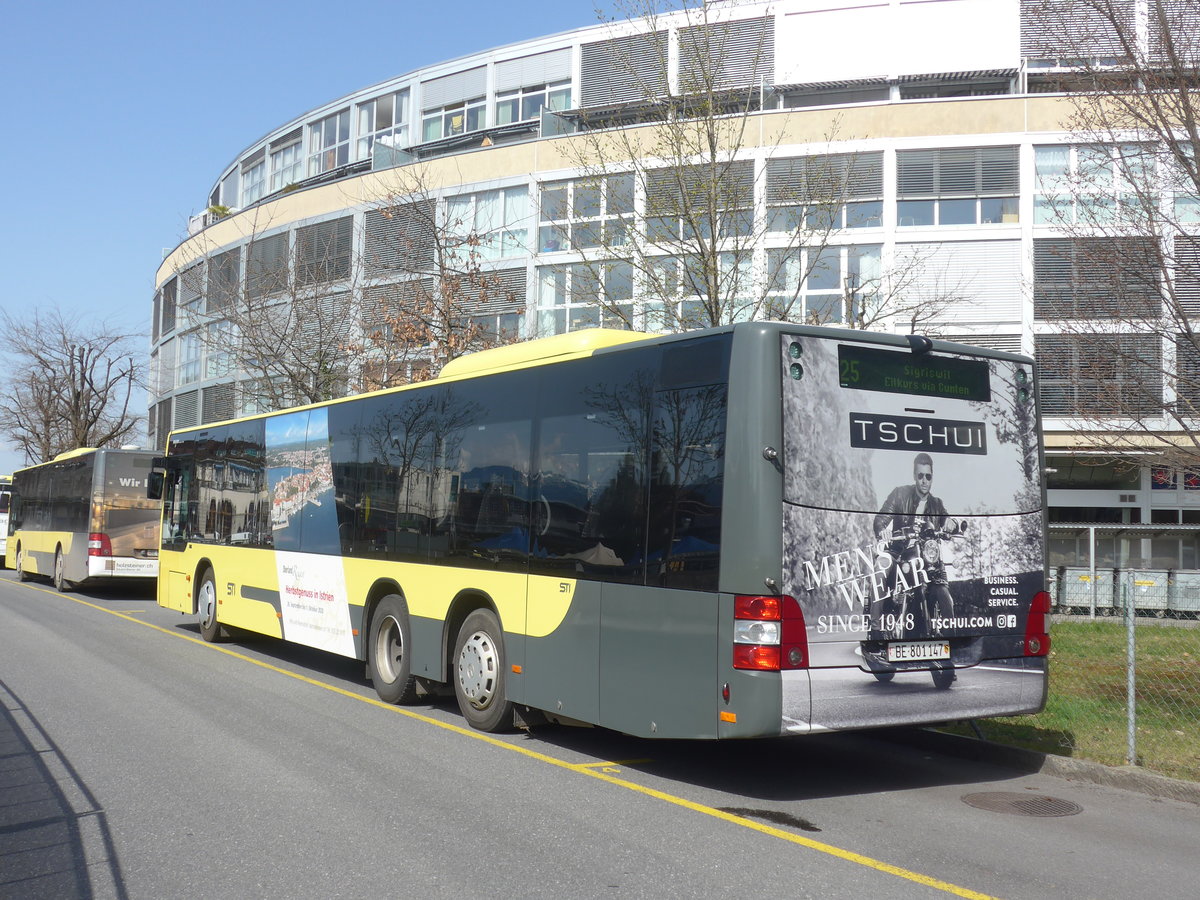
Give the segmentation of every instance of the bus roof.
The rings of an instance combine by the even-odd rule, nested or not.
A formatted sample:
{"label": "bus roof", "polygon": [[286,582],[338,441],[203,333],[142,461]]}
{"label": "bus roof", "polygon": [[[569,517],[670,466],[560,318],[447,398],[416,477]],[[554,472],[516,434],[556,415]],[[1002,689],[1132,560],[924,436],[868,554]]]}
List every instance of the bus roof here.
{"label": "bus roof", "polygon": [[[22,472],[32,469],[71,459],[78,458],[94,454],[117,454],[121,455],[138,453],[153,456],[155,451],[129,447],[119,448],[78,448],[61,453],[49,460],[24,467],[16,471]],[[11,476],[0,476],[0,479],[7,479],[11,481]]]}
{"label": "bus roof", "polygon": [[467,377],[587,356],[598,350],[623,344],[647,340],[659,335],[615,329],[597,328],[571,332],[535,340],[520,342],[464,355],[446,364],[439,374],[438,379]]}

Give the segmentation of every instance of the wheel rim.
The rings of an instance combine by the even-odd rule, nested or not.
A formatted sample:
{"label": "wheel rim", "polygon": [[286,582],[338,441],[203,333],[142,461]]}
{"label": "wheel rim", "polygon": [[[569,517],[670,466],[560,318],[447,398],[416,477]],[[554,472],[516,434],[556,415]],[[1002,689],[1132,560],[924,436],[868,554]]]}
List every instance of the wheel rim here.
{"label": "wheel rim", "polygon": [[64,565],[61,552],[56,554],[54,576],[55,585],[60,587],[63,583],[63,573]]}
{"label": "wheel rim", "polygon": [[482,631],[477,631],[466,640],[460,652],[458,662],[458,679],[460,688],[464,696],[472,707],[478,710],[486,709],[494,698],[496,690],[498,659],[497,649],[491,637]]}
{"label": "wheel rim", "polygon": [[23,574],[23,549],[19,548],[16,555],[16,565],[15,567],[18,574]]}
{"label": "wheel rim", "polygon": [[215,619],[215,589],[212,581],[206,581],[201,586],[199,602],[200,623],[203,628],[207,628],[211,627]]}
{"label": "wheel rim", "polygon": [[403,663],[404,655],[403,633],[395,616],[389,615],[382,620],[376,639],[375,654],[378,670],[386,682],[391,683],[397,680]]}

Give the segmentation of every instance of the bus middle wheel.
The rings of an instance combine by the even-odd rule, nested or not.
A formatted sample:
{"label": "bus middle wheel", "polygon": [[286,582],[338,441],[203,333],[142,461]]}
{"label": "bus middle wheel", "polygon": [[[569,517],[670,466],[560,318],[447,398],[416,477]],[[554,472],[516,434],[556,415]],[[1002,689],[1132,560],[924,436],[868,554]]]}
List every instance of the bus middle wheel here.
{"label": "bus middle wheel", "polygon": [[385,702],[396,704],[412,704],[417,698],[416,678],[411,674],[411,630],[406,601],[399,594],[389,594],[379,601],[371,618],[367,649],[370,677],[379,698]]}
{"label": "bus middle wheel", "polygon": [[513,726],[513,704],[506,699],[506,668],[502,631],[497,617],[489,609],[478,609],[468,615],[461,628],[455,645],[454,660],[454,689],[461,712],[472,727],[485,732],[494,733],[511,730]]}

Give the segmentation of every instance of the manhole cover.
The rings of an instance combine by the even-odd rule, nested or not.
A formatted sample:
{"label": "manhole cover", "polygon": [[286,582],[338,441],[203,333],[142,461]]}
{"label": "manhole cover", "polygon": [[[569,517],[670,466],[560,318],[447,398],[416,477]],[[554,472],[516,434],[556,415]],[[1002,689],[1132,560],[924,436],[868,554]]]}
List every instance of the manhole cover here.
{"label": "manhole cover", "polygon": [[983,792],[963,795],[961,799],[970,806],[990,811],[1033,817],[1056,817],[1073,815],[1082,812],[1082,807],[1071,801],[1033,793],[1001,792]]}

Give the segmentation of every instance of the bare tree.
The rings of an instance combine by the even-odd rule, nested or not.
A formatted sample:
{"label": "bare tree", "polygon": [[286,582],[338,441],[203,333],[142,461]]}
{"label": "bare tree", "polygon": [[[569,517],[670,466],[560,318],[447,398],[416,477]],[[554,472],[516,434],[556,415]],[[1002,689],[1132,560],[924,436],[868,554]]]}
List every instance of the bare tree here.
{"label": "bare tree", "polygon": [[[866,327],[898,321],[915,325],[936,318],[955,297],[917,290],[924,261],[910,255],[892,260],[886,269],[845,241],[845,229],[880,213],[882,192],[882,153],[827,152],[787,158],[777,154],[784,130],[776,128],[764,144],[759,112],[774,107],[774,28],[769,10],[747,16],[744,3],[707,0],[695,6],[652,0],[628,0],[617,5],[609,39],[584,46],[585,66],[609,75],[585,87],[573,137],[563,143],[563,153],[579,175],[540,184],[538,250],[574,252],[578,258],[539,268],[543,293],[598,301],[600,324],[635,327],[634,295],[647,298],[648,328],[677,331],[759,318]],[[828,147],[842,138],[836,118],[823,139]],[[828,291],[806,303],[806,289],[819,282]],[[743,151],[765,149],[765,163],[757,163]]]}
{"label": "bare tree", "polygon": [[527,252],[527,247],[506,246],[517,238],[491,219],[496,204],[481,199],[495,191],[442,196],[430,186],[423,162],[393,169],[387,193],[366,212],[367,231],[362,264],[367,282],[363,290],[363,345],[368,361],[365,380],[372,388],[435,376],[446,363],[464,354],[518,340],[517,318],[524,305],[524,273],[499,270],[489,261],[506,252]]}
{"label": "bare tree", "polygon": [[203,254],[207,259],[180,269],[172,301],[181,354],[189,354],[199,367],[199,348],[205,349],[206,376],[237,375],[245,406],[274,410],[434,376],[443,364],[461,354],[515,338],[496,325],[488,327],[486,311],[502,305],[515,308],[516,294],[503,278],[489,270],[485,257],[490,235],[476,227],[475,217],[456,214],[421,182],[420,164],[394,169],[393,190],[365,212],[365,232],[359,241],[352,216],[298,226],[292,230],[274,228],[263,212],[253,211],[235,221],[245,237],[238,247]]}
{"label": "bare tree", "polygon": [[65,451],[83,447],[114,447],[138,435],[142,419],[129,411],[132,394],[143,382],[143,366],[130,348],[133,335],[92,325],[54,309],[19,318],[3,313],[9,369],[8,386],[9,401],[0,412],[0,434],[22,451],[28,463],[44,462]]}
{"label": "bare tree", "polygon": [[1059,226],[1061,236],[1035,242],[1035,316],[1056,323],[1061,333],[1041,338],[1042,403],[1049,412],[1076,416],[1094,445],[1118,456],[1195,467],[1200,459],[1200,343],[1197,325],[1200,303],[1200,98],[1196,91],[1200,69],[1200,0],[1046,0],[1025,12],[1041,41],[1032,52],[1055,64],[1042,89],[1069,91],[1071,145],[1038,148],[1037,207],[1042,220]]}

